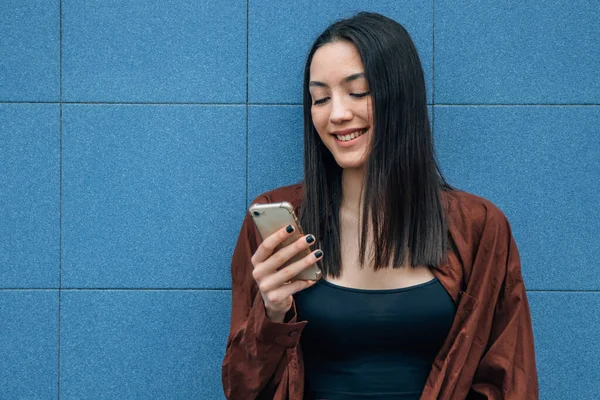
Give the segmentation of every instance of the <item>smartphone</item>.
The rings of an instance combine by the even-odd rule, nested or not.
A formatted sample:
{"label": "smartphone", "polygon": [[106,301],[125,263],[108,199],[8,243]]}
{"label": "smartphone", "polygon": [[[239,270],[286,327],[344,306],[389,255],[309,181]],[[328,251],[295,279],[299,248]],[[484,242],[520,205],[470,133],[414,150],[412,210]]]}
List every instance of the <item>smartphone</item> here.
{"label": "smartphone", "polygon": [[[276,251],[294,242],[304,235],[297,218],[292,205],[288,202],[284,202],[261,204],[254,204],[249,208],[249,212],[263,240],[280,229],[289,225],[294,226],[294,232],[278,246],[274,249]],[[322,272],[318,266],[315,264],[295,276],[291,281],[300,280],[319,280],[322,276]],[[280,269],[290,264],[303,258],[312,252],[310,247],[298,253],[280,267]]]}

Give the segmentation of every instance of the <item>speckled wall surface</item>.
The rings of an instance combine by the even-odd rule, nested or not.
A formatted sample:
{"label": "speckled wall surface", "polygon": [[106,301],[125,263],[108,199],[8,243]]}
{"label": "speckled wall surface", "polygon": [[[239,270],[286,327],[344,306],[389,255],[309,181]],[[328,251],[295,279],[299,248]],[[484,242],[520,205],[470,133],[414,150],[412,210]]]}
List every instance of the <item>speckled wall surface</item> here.
{"label": "speckled wall surface", "polygon": [[300,180],[302,161],[301,71],[308,47],[317,33],[332,21],[361,10],[379,11],[406,25],[419,49],[426,76],[437,151],[443,171],[454,185],[494,201],[508,216],[519,247],[532,311],[542,399],[589,399],[597,397],[600,320],[600,129],[600,4],[592,0],[518,2],[505,0],[295,1],[240,0],[214,1],[5,0],[0,7],[0,399],[221,399],[220,368],[228,328],[230,300],[229,261],[246,207],[259,192]]}

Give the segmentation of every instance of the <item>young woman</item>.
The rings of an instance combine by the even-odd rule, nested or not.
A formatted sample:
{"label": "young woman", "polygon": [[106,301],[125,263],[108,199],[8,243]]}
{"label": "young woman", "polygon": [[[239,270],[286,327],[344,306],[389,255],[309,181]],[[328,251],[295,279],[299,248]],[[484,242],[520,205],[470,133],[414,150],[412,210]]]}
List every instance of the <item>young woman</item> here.
{"label": "young woman", "polygon": [[[232,305],[231,328],[221,375],[227,399],[536,399],[538,392],[531,319],[516,246],[505,214],[487,200],[450,187],[442,177],[435,159],[427,109],[425,79],[415,46],[402,25],[379,14],[362,13],[332,25],[319,36],[309,53],[304,76],[304,182],[265,193],[253,201],[260,203],[287,201],[294,205],[306,236],[274,253],[274,248],[290,234],[286,227],[261,241],[249,215],[244,221],[232,261]],[[324,277],[318,281],[288,281],[299,272],[318,262]],[[309,256],[280,270],[285,261],[306,247],[313,250]]]}

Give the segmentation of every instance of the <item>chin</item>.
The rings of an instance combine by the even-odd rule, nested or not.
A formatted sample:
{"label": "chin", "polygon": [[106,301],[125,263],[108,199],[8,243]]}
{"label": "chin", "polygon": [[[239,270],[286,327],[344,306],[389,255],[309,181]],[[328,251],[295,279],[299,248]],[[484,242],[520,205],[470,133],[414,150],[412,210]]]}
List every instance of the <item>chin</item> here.
{"label": "chin", "polygon": [[337,159],[337,164],[343,169],[361,169],[364,167],[365,161],[361,159],[354,160],[342,159],[343,160]]}

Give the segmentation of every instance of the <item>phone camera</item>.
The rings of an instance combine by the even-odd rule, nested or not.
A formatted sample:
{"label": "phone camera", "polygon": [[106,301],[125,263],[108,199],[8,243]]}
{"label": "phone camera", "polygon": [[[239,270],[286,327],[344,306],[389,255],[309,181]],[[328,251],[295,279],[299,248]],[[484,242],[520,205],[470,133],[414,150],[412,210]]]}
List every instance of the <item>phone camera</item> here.
{"label": "phone camera", "polygon": [[254,211],[253,214],[257,217],[259,217],[260,216],[260,212],[256,211]]}

